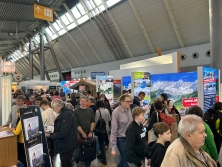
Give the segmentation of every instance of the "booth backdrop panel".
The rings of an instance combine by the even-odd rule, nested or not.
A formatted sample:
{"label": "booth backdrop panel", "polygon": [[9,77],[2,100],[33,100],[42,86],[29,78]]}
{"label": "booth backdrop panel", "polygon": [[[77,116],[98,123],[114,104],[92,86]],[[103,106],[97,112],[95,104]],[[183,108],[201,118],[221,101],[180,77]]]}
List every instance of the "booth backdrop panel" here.
{"label": "booth backdrop panel", "polygon": [[1,78],[2,82],[1,83],[1,88],[2,90],[1,89],[2,94],[1,92],[2,100],[2,124],[6,123],[8,116],[11,110],[12,94],[12,79],[11,75],[7,76]]}
{"label": "booth backdrop panel", "polygon": [[166,93],[168,96],[169,100],[175,101],[174,102],[174,106],[179,110],[182,108],[184,108],[183,104],[183,100],[187,98],[195,98],[192,104],[193,105],[197,105],[198,90],[197,73],[198,72],[182,72],[184,73],[179,73],[161,74],[157,74],[151,75],[151,100],[153,103],[155,99],[162,93]]}

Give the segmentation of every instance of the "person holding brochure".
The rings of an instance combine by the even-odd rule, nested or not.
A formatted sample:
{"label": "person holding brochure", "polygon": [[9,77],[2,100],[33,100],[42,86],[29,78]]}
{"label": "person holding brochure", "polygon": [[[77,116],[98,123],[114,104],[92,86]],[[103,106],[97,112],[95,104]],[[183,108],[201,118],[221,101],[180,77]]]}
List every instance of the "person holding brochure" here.
{"label": "person holding brochure", "polygon": [[10,125],[11,123],[11,128],[15,128],[16,126],[17,121],[18,117],[16,117],[16,112],[18,108],[26,108],[26,105],[24,104],[26,99],[25,98],[24,96],[20,95],[19,95],[16,100],[16,102],[17,104],[12,106],[11,112],[10,113],[8,117],[8,119],[5,125],[2,125],[5,127]]}
{"label": "person holding brochure", "polygon": [[77,128],[73,112],[72,110],[64,106],[64,105],[63,101],[59,99],[56,99],[52,101],[51,105],[53,110],[58,114],[59,114],[54,123],[54,133],[50,134],[50,138],[53,139],[54,143],[54,153],[56,154],[60,154],[60,158],[62,166],[63,167],[71,167],[73,166],[73,162],[72,160],[74,152],[78,145],[77,138]]}
{"label": "person holding brochure", "polygon": [[18,141],[17,143],[18,153],[18,160],[24,164],[24,167],[27,167],[26,156],[24,146],[24,137],[22,131],[22,126],[20,118],[20,110],[18,109],[17,108],[16,115],[18,119],[16,126],[16,128],[12,128],[12,132],[19,137],[17,137]]}

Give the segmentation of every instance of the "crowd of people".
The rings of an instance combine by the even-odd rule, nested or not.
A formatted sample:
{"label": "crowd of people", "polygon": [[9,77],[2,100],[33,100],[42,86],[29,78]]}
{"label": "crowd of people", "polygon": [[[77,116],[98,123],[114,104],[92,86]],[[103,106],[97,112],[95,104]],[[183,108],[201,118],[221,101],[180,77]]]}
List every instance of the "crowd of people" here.
{"label": "crowd of people", "polygon": [[[107,159],[106,154],[110,145],[111,154],[115,157],[120,154],[121,160],[116,167],[143,167],[147,166],[156,167],[163,167],[167,166],[178,167],[213,167],[220,166],[218,159],[222,140],[222,132],[220,126],[221,121],[219,116],[215,122],[215,130],[209,125],[205,121],[202,109],[197,106],[189,108],[188,114],[182,118],[179,117],[178,131],[179,137],[171,143],[172,133],[171,125],[162,119],[161,115],[179,114],[172,101],[168,100],[167,96],[164,92],[157,98],[148,111],[141,107],[141,102],[145,96],[145,92],[140,92],[137,97],[126,92],[118,98],[118,102],[111,107],[109,101],[103,93],[99,94],[95,97],[92,96],[90,91],[74,93],[68,96],[61,90],[60,92],[56,91],[52,92],[40,90],[39,92],[33,92],[33,89],[26,92],[17,91],[13,94],[13,98],[17,101],[12,107],[8,120],[4,126],[11,126],[13,133],[18,136],[18,160],[26,166],[26,160],[24,146],[24,139],[22,133],[22,128],[20,118],[20,108],[24,108],[29,105],[39,106],[41,110],[43,125],[50,126],[54,126],[54,132],[46,135],[51,158],[59,153],[62,167],[72,167],[75,161],[78,167],[89,167],[94,156],[91,151],[88,155],[88,160],[82,153],[82,147],[79,146],[87,139],[95,139],[97,147],[95,154],[102,164],[107,165]],[[211,112],[216,112],[221,115],[222,106],[222,102],[216,102]],[[153,141],[148,144],[148,132],[153,129]],[[148,125],[144,124],[146,118],[148,121]],[[103,126],[104,124],[104,129],[95,129]],[[145,158],[147,163],[145,165]]]}

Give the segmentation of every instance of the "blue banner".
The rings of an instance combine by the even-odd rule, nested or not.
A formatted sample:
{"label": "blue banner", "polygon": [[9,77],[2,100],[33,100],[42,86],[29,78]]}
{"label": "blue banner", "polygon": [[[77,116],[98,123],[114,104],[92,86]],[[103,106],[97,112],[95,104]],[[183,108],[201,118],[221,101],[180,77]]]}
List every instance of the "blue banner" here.
{"label": "blue banner", "polygon": [[91,72],[91,79],[96,79],[96,75],[101,76],[105,76],[105,72]]}
{"label": "blue banner", "polygon": [[203,100],[204,110],[205,113],[208,109],[213,108],[213,106],[216,101],[216,93],[217,87],[216,80],[217,80],[216,76],[217,70],[213,68],[209,68],[203,67],[203,94],[204,98],[203,96],[204,102]]}

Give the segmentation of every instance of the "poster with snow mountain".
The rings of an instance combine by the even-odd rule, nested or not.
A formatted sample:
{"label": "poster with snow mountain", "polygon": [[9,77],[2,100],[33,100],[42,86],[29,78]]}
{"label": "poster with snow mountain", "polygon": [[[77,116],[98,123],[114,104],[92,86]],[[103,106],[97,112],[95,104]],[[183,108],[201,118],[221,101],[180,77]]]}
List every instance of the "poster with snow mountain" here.
{"label": "poster with snow mountain", "polygon": [[154,102],[154,101],[161,93],[165,93],[168,95],[168,99],[173,101],[175,106],[178,110],[182,110],[186,107],[198,105],[198,99],[197,101],[198,95],[198,89],[197,72],[182,72],[184,73],[180,73],[160,74],[154,74],[150,77],[152,77],[151,84],[151,101]]}

